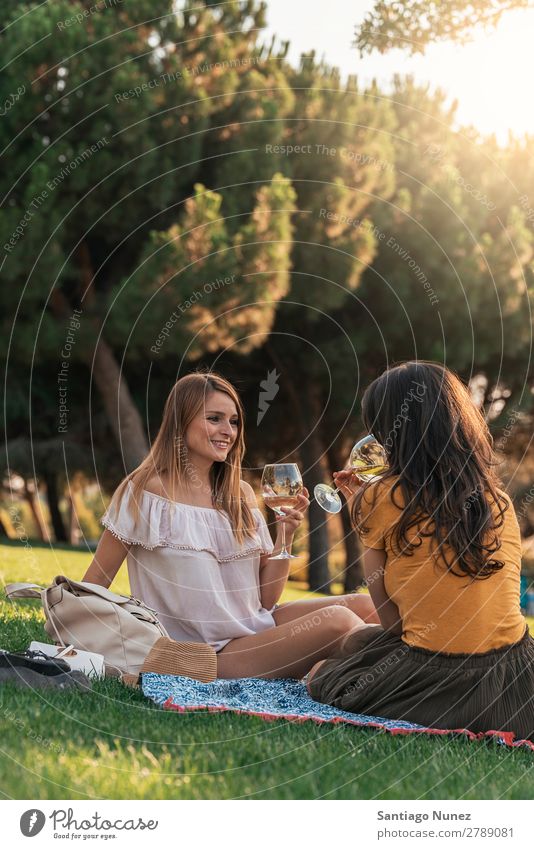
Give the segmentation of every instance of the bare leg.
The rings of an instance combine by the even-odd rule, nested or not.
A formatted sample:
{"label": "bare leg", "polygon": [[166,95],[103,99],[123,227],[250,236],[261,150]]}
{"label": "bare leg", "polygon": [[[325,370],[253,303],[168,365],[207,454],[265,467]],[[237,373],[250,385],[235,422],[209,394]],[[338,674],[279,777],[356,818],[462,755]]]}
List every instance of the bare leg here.
{"label": "bare leg", "polygon": [[217,654],[218,678],[262,677],[267,678],[289,677],[300,678],[318,661],[325,659],[335,652],[346,635],[360,627],[367,627],[365,622],[349,609],[340,605],[330,603],[303,616],[254,635],[235,639],[230,642]]}
{"label": "bare leg", "polygon": [[370,595],[361,593],[353,593],[339,596],[319,598],[301,599],[284,603],[272,612],[277,625],[281,625],[307,614],[334,605],[340,605],[355,613],[360,619],[369,624],[380,624],[380,619]]}
{"label": "bare leg", "polygon": [[[360,627],[355,628],[343,636],[339,642],[338,647],[335,653],[335,658],[342,658],[351,655],[361,647],[362,630],[368,631],[370,627],[376,626],[376,623],[371,623],[363,629]],[[326,658],[316,662],[312,667],[306,677],[306,687],[310,692],[310,681],[319,671]],[[360,632],[360,637],[356,636],[354,640],[350,637]]]}

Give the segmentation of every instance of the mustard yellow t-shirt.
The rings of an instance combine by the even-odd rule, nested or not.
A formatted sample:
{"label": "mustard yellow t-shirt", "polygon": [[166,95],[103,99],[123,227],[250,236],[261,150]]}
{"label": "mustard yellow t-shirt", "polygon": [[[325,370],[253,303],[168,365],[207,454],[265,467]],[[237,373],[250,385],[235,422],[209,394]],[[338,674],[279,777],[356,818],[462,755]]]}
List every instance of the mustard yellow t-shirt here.
{"label": "mustard yellow t-shirt", "polygon": [[[384,575],[385,591],[398,608],[403,626],[402,638],[407,644],[438,652],[453,653],[481,653],[519,641],[525,633],[526,621],[520,612],[520,587],[521,543],[519,526],[513,505],[508,495],[500,490],[510,505],[504,515],[504,524],[495,532],[500,536],[501,548],[491,557],[505,562],[504,567],[484,580],[456,576],[448,570],[440,553],[444,551],[448,562],[453,563],[456,556],[451,546],[444,544],[440,550],[430,536],[420,537],[419,530],[429,531],[434,523],[428,517],[407,531],[408,541],[421,540],[421,545],[414,548],[412,556],[399,554],[399,547],[392,545],[392,533],[401,515],[404,502],[400,485],[394,493],[395,505],[390,497],[392,488],[398,477],[374,482],[363,493],[360,515],[360,536],[364,547],[385,550],[387,556]],[[495,504],[492,509],[498,515]]]}

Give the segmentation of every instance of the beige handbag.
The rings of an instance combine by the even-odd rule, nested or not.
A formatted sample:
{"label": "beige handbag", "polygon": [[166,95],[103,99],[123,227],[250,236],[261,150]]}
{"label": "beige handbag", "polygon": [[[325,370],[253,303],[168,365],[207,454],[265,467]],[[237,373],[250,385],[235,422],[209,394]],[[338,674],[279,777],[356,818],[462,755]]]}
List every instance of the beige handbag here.
{"label": "beige handbag", "polygon": [[147,656],[158,639],[170,636],[158,619],[156,612],[135,598],[117,594],[99,585],[87,582],[74,581],[64,576],[56,576],[51,585],[45,588],[29,583],[13,583],[6,586],[6,598],[41,598],[46,618],[45,629],[48,635],[62,646],[73,645],[78,649],[101,654],[105,657],[106,674],[137,675]]}

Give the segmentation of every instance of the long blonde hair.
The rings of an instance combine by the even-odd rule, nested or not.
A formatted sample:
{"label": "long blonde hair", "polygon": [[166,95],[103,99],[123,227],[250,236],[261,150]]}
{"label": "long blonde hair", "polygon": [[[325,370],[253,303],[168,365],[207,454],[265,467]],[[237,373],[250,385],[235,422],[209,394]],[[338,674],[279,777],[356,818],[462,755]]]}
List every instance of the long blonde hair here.
{"label": "long blonde hair", "polygon": [[118,506],[130,482],[132,486],[133,514],[136,521],[139,514],[139,501],[149,479],[154,476],[167,475],[172,493],[188,476],[187,450],[184,437],[189,425],[205,404],[208,395],[215,391],[224,392],[234,402],[239,416],[237,437],[224,462],[214,462],[210,471],[210,480],[214,504],[217,509],[226,512],[229,517],[236,540],[241,543],[255,532],[255,524],[252,512],[241,491],[241,463],[245,448],[244,439],[244,411],[236,390],[230,383],[218,374],[197,372],[182,377],[175,383],[166,401],[161,425],[149,453],[139,466],[126,476],[116,489],[112,500]]}

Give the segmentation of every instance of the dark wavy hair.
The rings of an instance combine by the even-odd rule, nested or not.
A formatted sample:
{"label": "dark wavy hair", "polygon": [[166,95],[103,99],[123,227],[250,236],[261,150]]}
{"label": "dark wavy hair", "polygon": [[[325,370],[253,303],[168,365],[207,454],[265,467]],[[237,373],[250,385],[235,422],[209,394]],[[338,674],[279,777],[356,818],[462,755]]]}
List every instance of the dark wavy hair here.
{"label": "dark wavy hair", "polygon": [[[467,388],[456,374],[442,365],[429,361],[408,361],[388,369],[368,386],[362,399],[362,419],[365,427],[386,449],[389,466],[381,481],[398,476],[391,489],[391,500],[403,510],[393,532],[392,542],[403,555],[413,555],[413,550],[423,543],[422,537],[433,537],[439,556],[454,575],[484,579],[503,567],[505,563],[492,557],[501,546],[497,529],[502,527],[509,501],[496,491],[502,484],[493,468],[497,463],[489,430],[485,419],[473,403]],[[361,498],[369,486],[373,487],[375,500],[380,482],[363,485],[354,500],[351,519],[357,531],[366,532],[360,523]],[[418,540],[408,540],[406,531],[430,518],[427,532],[420,530]],[[444,544],[451,546],[457,557],[449,564],[443,549]],[[399,488],[402,492],[404,504],[398,505],[394,495]],[[498,506],[498,514],[494,517],[490,500]]]}

